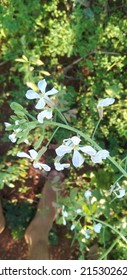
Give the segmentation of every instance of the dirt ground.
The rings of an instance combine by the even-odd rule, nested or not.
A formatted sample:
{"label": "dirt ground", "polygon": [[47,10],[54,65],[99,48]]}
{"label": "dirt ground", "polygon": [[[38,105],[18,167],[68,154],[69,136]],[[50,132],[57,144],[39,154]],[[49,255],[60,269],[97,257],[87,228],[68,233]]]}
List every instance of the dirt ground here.
{"label": "dirt ground", "polygon": [[[31,167],[29,170],[28,174],[28,178],[25,183],[29,188],[29,189],[25,194],[21,192],[19,192],[19,184],[17,181],[15,188],[13,189],[6,187],[2,190],[0,192],[3,201],[3,203],[5,199],[5,205],[9,202],[16,201],[22,205],[22,202],[29,200],[33,200],[33,207],[35,207],[35,213],[39,198],[37,198],[37,194],[39,194],[46,180],[47,175],[43,176],[42,175],[41,173]],[[27,260],[28,252],[28,248],[24,238],[23,237],[17,240],[16,241],[12,234],[10,227],[9,229],[7,224],[5,229],[0,235],[0,259],[3,260]],[[57,225],[54,221],[53,227],[55,230],[58,241],[52,244],[50,240],[49,246],[50,258],[51,260],[74,259],[78,259],[78,254],[79,254],[76,243],[72,247],[71,244],[72,240],[66,238],[67,231],[65,226],[59,225]],[[7,210],[3,207],[5,216],[11,215],[6,213]],[[15,213],[12,210],[12,217]],[[19,219],[22,217],[18,217]],[[3,205],[4,207],[4,202]],[[18,208],[17,211],[18,213]]]}

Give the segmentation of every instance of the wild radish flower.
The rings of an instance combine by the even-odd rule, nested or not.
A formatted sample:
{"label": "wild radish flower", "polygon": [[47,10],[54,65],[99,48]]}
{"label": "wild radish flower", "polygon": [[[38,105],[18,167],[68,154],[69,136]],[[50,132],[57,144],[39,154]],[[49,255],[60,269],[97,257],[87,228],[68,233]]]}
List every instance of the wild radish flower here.
{"label": "wild radish flower", "polygon": [[63,140],[63,144],[61,145],[55,150],[57,155],[58,156],[62,158],[65,154],[68,154],[72,152],[73,150],[72,162],[75,167],[79,167],[83,164],[84,160],[84,156],[80,153],[80,151],[91,156],[91,160],[95,163],[101,163],[103,159],[105,159],[109,156],[109,152],[106,150],[101,150],[98,152],[96,152],[96,150],[90,146],[80,146],[79,144],[81,140],[78,136],[74,136],[71,138]]}
{"label": "wild radish flower", "polygon": [[87,190],[84,194],[84,195],[88,200],[91,196],[92,198],[92,192],[89,190]]}
{"label": "wild radish flower", "polygon": [[115,99],[113,98],[104,98],[106,99],[99,100],[97,106],[98,111],[100,119],[104,118],[103,117],[103,107],[106,107],[113,104],[115,101]]}
{"label": "wild radish flower", "polygon": [[51,108],[51,102],[49,96],[56,94],[58,91],[54,88],[53,88],[50,90],[46,92],[46,89],[47,83],[45,79],[38,81],[38,87],[40,91],[40,93],[38,93],[32,90],[28,90],[26,93],[26,98],[31,100],[34,99],[39,99],[35,107],[37,109],[43,109],[47,103]]}
{"label": "wild radish flower", "polygon": [[68,212],[64,210],[65,208],[63,204],[62,208],[62,212],[63,220],[63,225],[66,225],[66,219],[64,219],[68,217]]}
{"label": "wild radish flower", "polygon": [[96,151],[90,146],[79,146],[79,144],[81,140],[78,136],[74,136],[71,138],[63,140],[63,144],[56,149],[56,154],[60,157],[62,158],[65,154],[71,153],[73,150],[72,162],[75,167],[79,167],[83,164],[84,160],[84,158],[80,152],[80,151],[89,155],[95,155],[96,153]]}
{"label": "wild radish flower", "polygon": [[52,110],[51,109],[48,109],[44,110],[38,114],[37,118],[39,123],[43,123],[44,119],[44,118],[51,119],[52,117]]}
{"label": "wild radish flower", "polygon": [[125,196],[126,192],[125,194],[125,189],[124,189],[120,186],[118,182],[117,183],[111,186],[111,188],[110,192],[115,194],[117,198],[123,198],[121,197]]}
{"label": "wild radish flower", "polygon": [[[11,142],[14,143],[16,142],[18,138],[17,135],[18,133],[22,131],[20,128],[16,128],[18,129],[13,129],[13,133],[8,136]],[[7,122],[3,123],[5,124],[5,127],[7,127],[11,126],[11,124]],[[27,144],[29,144],[29,142],[26,138],[23,142]],[[19,125],[19,120],[16,120],[15,123],[15,125]],[[21,138],[20,136],[19,138]]]}
{"label": "wild radish flower", "polygon": [[81,214],[82,212],[82,208],[81,210],[80,208],[76,210],[77,215],[78,214]]}
{"label": "wild radish flower", "polygon": [[28,154],[24,152],[19,152],[18,151],[17,156],[23,158],[27,158],[31,160],[32,162],[33,160],[33,164],[34,168],[43,169],[46,171],[50,171],[51,169],[47,164],[43,164],[39,162],[36,162],[36,157],[37,159],[38,153],[33,149],[32,149],[28,151],[30,153]]}
{"label": "wild radish flower", "polygon": [[72,232],[75,228],[77,226],[74,224],[72,224],[70,229],[71,229]]}
{"label": "wild radish flower", "polygon": [[56,157],[55,160],[54,165],[56,170],[59,171],[66,169],[64,168],[69,168],[70,166],[70,164],[66,163],[60,163],[61,157]]}
{"label": "wild radish flower", "polygon": [[100,233],[102,226],[102,224],[101,223],[97,223],[96,225],[95,223],[93,227],[94,231],[94,232],[99,233]]}
{"label": "wild radish flower", "polygon": [[90,234],[91,230],[89,229],[84,229],[86,230],[81,230],[81,233],[86,237],[84,238],[88,239],[90,238]]}
{"label": "wild radish flower", "polygon": [[106,150],[101,150],[97,152],[96,153],[96,154],[92,156],[91,157],[91,161],[92,159],[93,163],[101,163],[103,159],[107,159],[105,158],[109,157],[109,152]]}

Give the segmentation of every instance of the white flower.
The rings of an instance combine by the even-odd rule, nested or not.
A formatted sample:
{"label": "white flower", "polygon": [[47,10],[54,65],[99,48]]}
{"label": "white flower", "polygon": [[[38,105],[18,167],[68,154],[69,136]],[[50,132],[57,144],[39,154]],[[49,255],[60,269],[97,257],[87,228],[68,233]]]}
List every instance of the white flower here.
{"label": "white flower", "polygon": [[86,237],[84,238],[89,239],[90,238],[90,234],[91,230],[87,229],[83,230],[81,230],[81,233]]}
{"label": "white flower", "polygon": [[50,171],[51,169],[47,164],[43,164],[39,162],[36,162],[36,157],[37,159],[38,153],[33,149],[32,149],[28,151],[30,153],[28,154],[24,152],[18,152],[17,155],[18,157],[31,159],[33,162],[34,160],[33,164],[34,168],[37,168],[41,170],[42,168],[46,171]]}
{"label": "white flower", "polygon": [[78,136],[74,136],[71,138],[63,140],[63,144],[61,145],[55,150],[57,155],[58,156],[62,158],[65,154],[68,154],[72,152],[73,150],[72,162],[75,167],[80,167],[83,163],[84,162],[84,158],[80,151],[91,156],[91,160],[95,163],[101,163],[103,159],[105,159],[109,156],[109,152],[106,150],[101,150],[97,152],[95,149],[90,146],[80,146],[79,144],[81,140]]}
{"label": "white flower", "polygon": [[74,224],[72,224],[70,229],[71,229],[72,232],[75,228],[77,226]]}
{"label": "white flower", "polygon": [[113,98],[106,98],[98,101],[98,105],[96,106],[101,107],[106,107],[113,104],[115,101],[115,99]]}
{"label": "white flower", "polygon": [[70,164],[66,163],[60,163],[61,157],[57,156],[55,159],[54,165],[56,170],[59,171],[66,169],[64,168],[69,168],[70,166]]}
{"label": "white flower", "polygon": [[93,228],[96,233],[100,233],[102,226],[102,224],[100,223],[98,223],[94,225]]}
{"label": "white flower", "polygon": [[88,198],[92,197],[92,192],[88,190],[84,193],[84,195],[87,199]]}
{"label": "white flower", "polygon": [[101,150],[99,151],[95,154],[96,155],[91,156],[91,160],[95,163],[101,163],[103,159],[107,159],[105,158],[109,157],[109,152],[106,150]]}
{"label": "white flower", "polygon": [[48,109],[44,110],[38,114],[37,118],[39,123],[43,123],[44,119],[44,118],[51,119],[52,117],[52,110],[51,109]]}
{"label": "white flower", "polygon": [[115,194],[117,198],[123,198],[121,197],[125,196],[126,192],[125,193],[125,189],[124,189],[120,186],[118,182],[114,184],[111,186],[111,188],[110,192]]}
{"label": "white flower", "polygon": [[68,217],[68,212],[64,210],[65,208],[63,204],[62,208],[62,212],[63,220],[63,225],[66,225],[66,219],[64,219]]}
{"label": "white flower", "polygon": [[78,151],[82,151],[82,152],[87,154],[91,156],[96,154],[96,151],[90,146],[79,146],[79,144],[81,140],[79,137],[75,136],[74,136],[71,138],[63,140],[63,144],[56,149],[56,153],[59,157],[63,157],[64,155],[72,152],[73,150],[72,162],[75,167],[79,167],[83,164],[84,160],[84,158],[80,152]]}
{"label": "white flower", "polygon": [[15,133],[13,133],[8,136],[8,137],[12,143],[15,143],[17,140]]}
{"label": "white flower", "polygon": [[59,171],[64,170],[66,168],[70,167],[70,164],[62,163],[62,164],[59,162],[55,162],[54,165],[56,170]]}
{"label": "white flower", "polygon": [[53,88],[50,90],[46,92],[46,88],[47,84],[45,79],[38,81],[38,87],[41,93],[40,94],[32,90],[28,90],[26,93],[27,100],[28,99],[39,99],[39,100],[36,105],[35,107],[36,109],[40,109],[44,108],[46,104],[50,105],[50,100],[48,96],[50,96],[56,94],[58,91],[54,88]]}
{"label": "white flower", "polygon": [[34,168],[37,168],[41,170],[44,169],[45,171],[49,171],[52,169],[46,164],[45,164],[38,162],[34,163],[36,162],[33,163]]}
{"label": "white flower", "polygon": [[106,99],[99,100],[97,106],[98,111],[100,119],[104,118],[103,117],[103,107],[106,107],[113,104],[115,101],[115,99],[113,98],[104,98]]}
{"label": "white flower", "polygon": [[76,212],[78,214],[80,214],[82,211],[82,209],[77,209]]}
{"label": "white flower", "polygon": [[[19,132],[23,131],[19,128],[15,129],[13,129],[13,133],[9,135],[9,138],[12,143],[15,143],[17,141],[18,137],[17,136],[18,132]],[[5,127],[7,127],[11,126],[11,124],[7,122],[3,123],[5,124]],[[19,120],[16,120],[15,123],[15,125],[19,125]],[[29,142],[26,138],[24,141],[24,143],[29,144]],[[21,138],[20,136],[19,138]]]}

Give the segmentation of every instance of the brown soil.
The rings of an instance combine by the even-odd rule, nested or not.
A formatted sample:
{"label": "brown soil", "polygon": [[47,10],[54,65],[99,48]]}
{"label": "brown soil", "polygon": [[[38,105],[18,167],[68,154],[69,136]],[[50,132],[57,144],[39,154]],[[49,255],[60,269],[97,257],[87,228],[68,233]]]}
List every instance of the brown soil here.
{"label": "brown soil", "polygon": [[[16,181],[15,188],[11,189],[5,186],[3,190],[1,191],[0,192],[0,196],[1,194],[3,200],[9,201],[11,202],[15,200],[16,201],[20,202],[20,203],[24,201],[31,200],[33,201],[32,205],[35,209],[36,212],[36,206],[37,208],[38,199],[37,194],[39,194],[46,180],[47,176],[47,175],[43,174],[31,167],[29,170],[28,175],[28,179],[26,180],[25,185],[26,186],[30,187],[28,191],[25,194],[21,192],[19,192],[20,183]],[[11,230],[10,230],[7,225],[5,229],[0,235],[0,259],[3,260],[26,260],[28,255],[28,248],[24,238],[18,239],[20,240],[15,240],[11,233]],[[57,245],[53,245],[49,244],[50,259],[54,260],[71,259],[77,259],[78,257],[78,252],[76,244],[75,243],[72,247],[71,244],[72,239],[67,239],[66,236],[67,232],[66,227],[61,225],[56,225],[54,222],[53,228],[54,228],[57,235],[58,239]]]}

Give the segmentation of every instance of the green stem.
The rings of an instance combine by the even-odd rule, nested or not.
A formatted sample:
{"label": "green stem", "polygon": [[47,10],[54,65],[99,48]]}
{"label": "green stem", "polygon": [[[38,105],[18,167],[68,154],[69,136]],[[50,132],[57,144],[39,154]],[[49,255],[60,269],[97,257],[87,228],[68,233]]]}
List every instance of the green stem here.
{"label": "green stem", "polygon": [[94,218],[94,221],[98,222],[112,229],[112,231],[114,231],[127,245],[127,240],[123,235],[121,232],[114,228],[109,224],[100,220],[101,219]]}
{"label": "green stem", "polygon": [[118,236],[111,245],[106,251],[99,259],[100,260],[105,259],[109,253],[110,253],[117,243],[121,238],[122,237]]}
{"label": "green stem", "polygon": [[98,128],[101,121],[101,119],[99,119],[93,133],[91,138],[94,139],[95,134]]}
{"label": "green stem", "polygon": [[59,127],[57,127],[53,133],[52,134],[52,135],[49,140],[47,144],[46,145],[47,148],[48,146],[56,133],[58,131]]}
{"label": "green stem", "polygon": [[[45,121],[45,125],[57,126],[58,127],[65,128],[63,129],[69,130],[84,138],[84,139],[92,144],[98,151],[103,149],[92,139],[91,138],[90,136],[85,133],[84,133],[79,130],[68,125],[56,122],[50,121]],[[110,155],[108,158],[110,162],[112,162],[114,166],[116,166],[119,171],[126,177],[127,177],[127,172],[114,160],[116,159],[113,159]]]}

